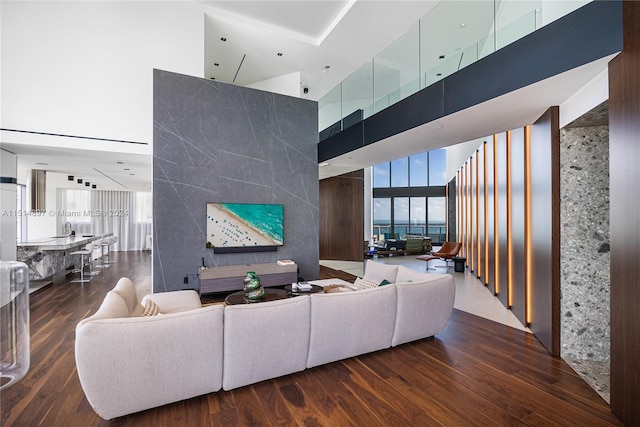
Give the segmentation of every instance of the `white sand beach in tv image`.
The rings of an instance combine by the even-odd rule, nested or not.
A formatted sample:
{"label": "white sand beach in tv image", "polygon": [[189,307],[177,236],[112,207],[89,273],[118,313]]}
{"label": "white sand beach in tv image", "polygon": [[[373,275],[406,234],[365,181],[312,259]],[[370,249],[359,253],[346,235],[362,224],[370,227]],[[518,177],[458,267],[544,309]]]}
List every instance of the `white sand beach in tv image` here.
{"label": "white sand beach in tv image", "polygon": [[207,206],[207,246],[216,247],[238,247],[271,246],[282,245],[282,242],[272,238],[265,233],[243,219],[226,209],[222,205],[210,203]]}

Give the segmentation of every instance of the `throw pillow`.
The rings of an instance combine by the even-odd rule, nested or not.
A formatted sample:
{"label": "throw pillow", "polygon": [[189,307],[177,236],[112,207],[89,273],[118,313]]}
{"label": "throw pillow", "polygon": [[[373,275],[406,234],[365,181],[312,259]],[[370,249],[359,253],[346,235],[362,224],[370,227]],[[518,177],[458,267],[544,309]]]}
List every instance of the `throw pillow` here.
{"label": "throw pillow", "polygon": [[385,279],[377,286],[383,286],[387,285],[392,283],[391,282]]}
{"label": "throw pillow", "polygon": [[145,305],[144,312],[143,310],[142,316],[155,316],[159,314],[159,308],[155,302],[149,299],[147,299]]}
{"label": "throw pillow", "polygon": [[379,284],[380,283],[369,280],[362,278],[357,278],[354,282],[353,284],[356,289],[360,290],[365,289],[374,288],[379,286]]}

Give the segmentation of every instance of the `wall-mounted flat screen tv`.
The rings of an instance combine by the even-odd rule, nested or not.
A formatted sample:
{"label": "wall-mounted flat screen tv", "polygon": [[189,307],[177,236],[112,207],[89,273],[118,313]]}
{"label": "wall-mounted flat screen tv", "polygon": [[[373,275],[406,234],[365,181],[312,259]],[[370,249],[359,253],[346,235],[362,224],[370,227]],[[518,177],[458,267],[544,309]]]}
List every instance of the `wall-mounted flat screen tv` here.
{"label": "wall-mounted flat screen tv", "polygon": [[284,215],[282,204],[225,203],[207,203],[207,209],[206,244],[207,248],[213,248],[215,253],[274,251],[283,244],[284,229],[283,225]]}

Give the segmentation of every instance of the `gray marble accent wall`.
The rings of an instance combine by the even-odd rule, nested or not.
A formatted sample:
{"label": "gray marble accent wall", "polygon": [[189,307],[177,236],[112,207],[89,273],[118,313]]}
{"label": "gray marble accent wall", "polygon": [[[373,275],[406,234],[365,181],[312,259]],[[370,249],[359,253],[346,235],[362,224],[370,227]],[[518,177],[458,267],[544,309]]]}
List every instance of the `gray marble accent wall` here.
{"label": "gray marble accent wall", "polygon": [[603,364],[607,369],[610,355],[610,302],[609,201],[609,139],[608,126],[566,128],[561,130],[561,286],[561,356],[566,360],[582,375],[592,379],[585,378],[598,392],[605,392],[607,387],[600,378]]}
{"label": "gray marble accent wall", "polygon": [[[194,277],[204,261],[208,267],[273,262],[279,259],[291,259],[297,262],[301,276],[308,280],[317,279],[319,274],[318,223],[319,188],[317,153],[318,134],[316,102],[154,69],[153,204],[153,291],[160,292],[196,287],[193,283],[184,284],[184,276]],[[275,252],[216,254],[206,247],[206,202],[265,203],[280,203],[284,205],[285,244]]]}

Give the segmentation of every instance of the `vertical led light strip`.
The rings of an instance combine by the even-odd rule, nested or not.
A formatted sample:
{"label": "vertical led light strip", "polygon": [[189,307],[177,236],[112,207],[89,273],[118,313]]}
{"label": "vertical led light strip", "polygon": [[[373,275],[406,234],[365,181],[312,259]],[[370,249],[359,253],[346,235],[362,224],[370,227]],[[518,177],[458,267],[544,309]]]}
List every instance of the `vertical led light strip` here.
{"label": "vertical led light strip", "polygon": [[526,311],[525,316],[527,325],[530,325],[532,321],[532,257],[531,238],[532,234],[531,215],[531,163],[530,149],[531,141],[530,136],[531,126],[526,126],[524,130],[524,153],[525,161],[524,163],[525,173],[525,254],[526,264],[525,269],[526,273],[525,282],[525,287]]}
{"label": "vertical led light strip", "polygon": [[457,222],[456,226],[457,230],[456,241],[460,241],[461,237],[461,200],[460,196],[461,192],[461,169],[457,172],[456,191],[456,196],[457,204],[456,208],[457,216]]}
{"label": "vertical led light strip", "polygon": [[481,276],[480,255],[481,247],[480,242],[481,242],[479,229],[480,231],[479,197],[480,199],[479,186],[479,150],[476,150],[476,188],[476,199],[475,197],[476,205],[476,263],[477,265],[476,276]]}
{"label": "vertical led light strip", "polygon": [[467,255],[465,253],[466,247],[465,248],[466,239],[466,199],[465,195],[466,187],[466,161],[462,169],[462,186],[461,190],[462,210],[462,225],[461,252],[463,257]]}
{"label": "vertical led light strip", "polygon": [[483,144],[483,158],[484,166],[483,168],[484,180],[484,247],[485,256],[484,257],[484,274],[483,283],[488,286],[489,269],[489,265],[488,222],[488,189],[487,180],[488,176],[487,165],[487,145],[486,140]]}
{"label": "vertical led light strip", "polygon": [[493,140],[493,156],[494,194],[494,258],[495,256],[494,265],[494,291],[496,295],[500,292],[500,274],[499,266],[500,268],[499,246],[499,219],[500,221],[498,202],[499,191],[498,172],[499,165],[498,164],[498,135],[494,133]]}
{"label": "vertical led light strip", "polygon": [[475,246],[474,242],[476,237],[475,233],[474,220],[475,216],[474,205],[474,187],[475,183],[474,176],[474,160],[473,155],[470,159],[470,165],[469,174],[470,176],[469,201],[470,219],[469,217],[470,228],[470,232],[469,249],[470,259],[467,259],[467,264],[471,271],[475,271],[475,265],[474,261],[475,255]]}
{"label": "vertical led light strip", "polygon": [[469,200],[468,196],[469,186],[469,168],[470,163],[468,160],[465,164],[465,186],[464,190],[465,204],[464,203],[465,209],[465,232],[464,253],[464,257],[469,257],[469,225]]}
{"label": "vertical led light strip", "polygon": [[[445,187],[445,213],[446,211],[445,230],[446,235],[445,237],[445,241],[449,241],[449,189],[449,185],[448,183]],[[428,227],[426,230],[428,235]]]}
{"label": "vertical led light strip", "polygon": [[508,251],[507,258],[507,304],[509,308],[513,306],[513,257],[512,234],[512,179],[511,144],[512,143],[511,136],[512,138],[511,131],[506,131],[506,146],[507,188],[507,253]]}

